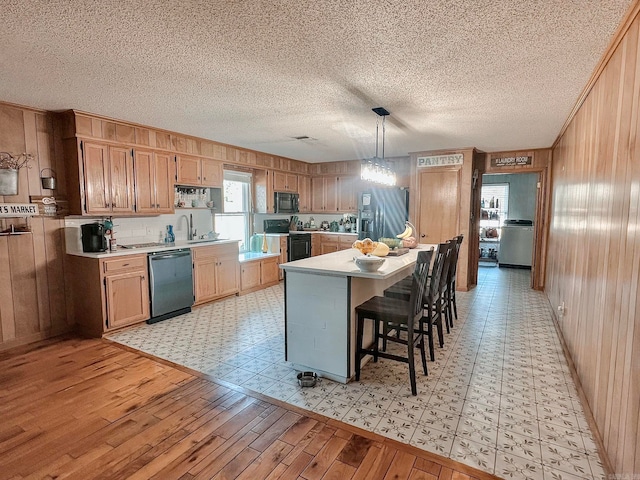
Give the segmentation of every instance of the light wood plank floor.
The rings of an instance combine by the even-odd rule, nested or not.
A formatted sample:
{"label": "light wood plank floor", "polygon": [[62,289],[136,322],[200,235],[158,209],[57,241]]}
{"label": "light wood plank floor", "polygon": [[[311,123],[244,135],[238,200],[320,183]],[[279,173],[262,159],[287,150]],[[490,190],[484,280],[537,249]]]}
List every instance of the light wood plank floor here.
{"label": "light wood plank floor", "polygon": [[447,479],[464,480],[498,478],[469,467],[374,434],[255,394],[249,395],[239,387],[214,383],[201,374],[164,361],[159,361],[108,341],[65,338],[47,341],[0,354],[0,479],[7,479],[152,479],[307,479],[400,479],[423,480]]}

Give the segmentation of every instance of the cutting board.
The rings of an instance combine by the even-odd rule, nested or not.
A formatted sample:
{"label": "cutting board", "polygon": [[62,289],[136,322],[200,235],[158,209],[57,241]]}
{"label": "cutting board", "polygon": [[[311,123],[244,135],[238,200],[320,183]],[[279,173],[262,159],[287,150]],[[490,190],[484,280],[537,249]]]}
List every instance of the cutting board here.
{"label": "cutting board", "polygon": [[397,248],[399,249],[390,250],[388,254],[388,256],[398,256],[403,255],[409,252],[409,249],[407,248]]}

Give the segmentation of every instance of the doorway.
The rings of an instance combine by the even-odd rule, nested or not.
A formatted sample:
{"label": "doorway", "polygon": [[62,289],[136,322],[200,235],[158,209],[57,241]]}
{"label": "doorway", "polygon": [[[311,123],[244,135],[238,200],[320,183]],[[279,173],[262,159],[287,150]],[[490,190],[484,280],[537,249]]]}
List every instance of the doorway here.
{"label": "doorway", "polygon": [[483,174],[482,179],[480,218],[480,242],[478,267],[511,267],[532,269],[535,237],[536,214],[539,179],[539,173],[512,173],[508,174]]}

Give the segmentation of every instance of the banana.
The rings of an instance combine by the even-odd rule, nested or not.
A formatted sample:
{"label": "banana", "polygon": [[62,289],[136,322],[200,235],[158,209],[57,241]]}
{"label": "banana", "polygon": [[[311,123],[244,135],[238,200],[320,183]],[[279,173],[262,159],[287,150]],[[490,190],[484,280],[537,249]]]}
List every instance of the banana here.
{"label": "banana", "polygon": [[406,224],[405,230],[401,233],[395,236],[398,238],[403,239],[412,235],[413,231],[412,227],[410,225]]}

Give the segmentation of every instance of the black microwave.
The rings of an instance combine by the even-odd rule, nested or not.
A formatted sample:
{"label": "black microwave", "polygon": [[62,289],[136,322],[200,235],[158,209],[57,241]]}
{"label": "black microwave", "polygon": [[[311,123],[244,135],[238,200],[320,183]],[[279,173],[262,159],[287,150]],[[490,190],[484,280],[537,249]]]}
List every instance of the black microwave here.
{"label": "black microwave", "polygon": [[295,193],[275,192],[274,195],[274,213],[299,213],[299,194]]}

